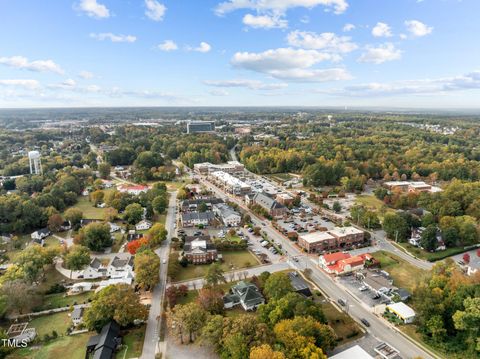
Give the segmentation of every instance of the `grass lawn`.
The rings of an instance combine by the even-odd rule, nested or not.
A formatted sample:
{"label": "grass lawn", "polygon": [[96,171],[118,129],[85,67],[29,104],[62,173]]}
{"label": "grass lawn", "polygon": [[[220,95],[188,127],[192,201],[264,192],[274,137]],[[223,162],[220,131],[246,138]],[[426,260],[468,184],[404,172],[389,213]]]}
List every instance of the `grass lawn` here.
{"label": "grass lawn", "polygon": [[94,292],[85,292],[77,295],[65,296],[64,293],[59,293],[47,295],[45,296],[42,305],[38,309],[39,311],[57,308],[68,306],[70,305],[81,304],[88,301],[89,298],[93,296]]}
{"label": "grass lawn", "polygon": [[277,173],[275,174],[271,174],[265,175],[265,176],[274,180],[278,182],[284,182],[292,179],[294,177],[288,173]]}
{"label": "grass lawn", "polygon": [[381,269],[387,271],[391,276],[394,282],[394,285],[398,287],[402,287],[412,291],[417,282],[419,281],[426,272],[423,270],[416,267],[394,255],[384,251],[378,251],[371,254],[381,263]]}
{"label": "grass lawn", "polygon": [[65,277],[54,268],[54,266],[50,266],[45,272],[45,276],[37,288],[40,292],[44,292],[50,288],[52,286],[57,283],[73,282],[73,280],[71,281],[67,278]]}
{"label": "grass lawn", "polygon": [[395,211],[386,205],[380,200],[373,195],[358,195],[355,199],[355,204],[358,205],[362,205],[368,209],[376,211],[378,211],[378,215],[382,220],[384,213],[390,213],[388,212],[394,213]]}
{"label": "grass lawn", "polygon": [[66,334],[66,330],[72,325],[71,320],[68,314],[70,312],[62,312],[49,315],[46,315],[34,318],[29,324],[28,327],[33,327],[36,329],[38,337],[42,337],[46,334],[51,334],[54,329],[60,337]]}
{"label": "grass lawn", "polygon": [[125,347],[120,350],[116,355],[116,358],[120,359],[137,358],[141,356],[143,345],[146,326],[143,326],[129,330],[127,334],[122,338],[122,343]]}
{"label": "grass lawn", "polygon": [[[225,272],[236,270],[249,267],[256,265],[260,263],[253,254],[246,250],[242,251],[228,251],[222,252],[223,260],[221,267]],[[185,268],[181,267],[177,275],[175,276],[174,281],[180,281],[187,280],[195,278],[203,277],[206,273],[208,269],[208,265],[194,265],[190,264]]]}
{"label": "grass lawn", "polygon": [[426,251],[420,248],[414,246],[408,243],[398,243],[398,245],[402,247],[417,257],[431,262],[434,262],[451,256],[468,251],[469,250],[462,247],[458,247],[448,248],[445,250],[432,253]]}
{"label": "grass lawn", "polygon": [[328,302],[324,302],[326,303],[321,303],[322,309],[327,319],[329,325],[333,328],[338,339],[338,345],[346,343],[357,339],[363,336],[363,334],[354,320],[346,314],[340,311],[332,304]]}
{"label": "grass lawn", "polygon": [[116,232],[113,236],[115,239],[115,240],[112,245],[112,252],[114,253],[118,252],[123,243],[124,243],[123,236],[120,232]]}
{"label": "grass lawn", "polygon": [[20,358],[41,359],[62,358],[68,356],[69,359],[85,359],[85,346],[89,339],[92,333],[84,333],[77,335],[60,337],[39,348],[31,349],[28,348],[17,350],[7,358],[14,359]]}
{"label": "grass lawn", "polygon": [[88,197],[82,196],[83,197],[79,197],[78,201],[73,207],[80,209],[83,213],[84,218],[89,219],[96,219],[103,220],[104,212],[105,212],[105,208],[100,208],[94,207],[90,201],[89,201]]}

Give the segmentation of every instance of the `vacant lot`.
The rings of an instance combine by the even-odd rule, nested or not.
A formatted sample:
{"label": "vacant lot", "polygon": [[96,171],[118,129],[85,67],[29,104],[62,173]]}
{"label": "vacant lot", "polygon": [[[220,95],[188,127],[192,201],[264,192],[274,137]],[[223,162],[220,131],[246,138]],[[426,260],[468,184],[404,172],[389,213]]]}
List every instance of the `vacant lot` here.
{"label": "vacant lot", "polygon": [[[261,263],[248,251],[244,251],[234,251],[222,252],[223,258],[223,262],[220,267],[226,272],[240,269],[250,267]],[[174,279],[176,281],[180,281],[187,280],[195,278],[203,277],[206,273],[209,265],[194,265],[190,264],[185,268],[181,268],[179,272]]]}
{"label": "vacant lot", "polygon": [[78,304],[82,304],[88,301],[88,299],[92,297],[94,293],[92,292],[86,292],[77,295],[65,296],[65,294],[61,293],[46,295],[43,300],[43,303],[39,310],[40,311],[58,308]]}
{"label": "vacant lot", "polygon": [[425,271],[416,267],[394,255],[384,251],[379,251],[371,254],[380,262],[382,269],[388,272],[391,276],[394,282],[394,286],[405,288],[411,291],[419,280],[420,280],[425,273]]}
{"label": "vacant lot", "polygon": [[80,197],[77,202],[73,207],[80,209],[83,213],[84,218],[91,219],[97,219],[102,220],[104,215],[105,209],[106,208],[100,208],[94,207],[87,197]]}
{"label": "vacant lot", "polygon": [[338,345],[344,344],[350,341],[360,338],[363,334],[356,323],[353,319],[343,312],[339,311],[334,305],[329,302],[322,302],[322,309],[327,319],[329,325],[333,328],[338,339]]}
{"label": "vacant lot", "polygon": [[59,313],[37,317],[29,323],[29,327],[33,327],[37,330],[37,335],[41,338],[46,334],[50,334],[55,330],[60,337],[66,334],[66,330],[72,325],[71,320],[69,316],[68,317],[69,312],[62,312]]}
{"label": "vacant lot", "polygon": [[355,200],[355,204],[358,205],[362,205],[368,209],[370,210],[377,211],[380,218],[383,218],[384,214],[390,212],[394,213],[394,210],[388,207],[380,200],[373,195],[358,195]]}

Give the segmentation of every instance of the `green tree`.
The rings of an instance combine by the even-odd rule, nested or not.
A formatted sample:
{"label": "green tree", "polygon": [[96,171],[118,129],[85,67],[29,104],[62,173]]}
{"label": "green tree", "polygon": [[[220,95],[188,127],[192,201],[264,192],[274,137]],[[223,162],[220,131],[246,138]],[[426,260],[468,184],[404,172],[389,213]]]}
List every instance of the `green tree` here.
{"label": "green tree", "polygon": [[159,281],[159,277],[160,263],[158,256],[154,252],[150,250],[145,250],[141,252],[136,254],[134,259],[135,273],[135,280],[139,287],[146,289],[150,289],[154,287]]}
{"label": "green tree", "polygon": [[110,227],[108,224],[93,222],[82,228],[79,235],[80,237],[80,243],[86,246],[93,251],[100,251],[109,246],[113,243],[112,242],[110,231]]}
{"label": "green tree", "polygon": [[168,205],[168,197],[165,195],[160,195],[156,197],[155,197],[152,202],[152,206],[156,213],[160,214],[165,212],[166,209]]}
{"label": "green tree", "polygon": [[456,329],[467,333],[468,337],[467,343],[470,348],[471,352],[476,352],[476,355],[479,355],[480,351],[480,342],[479,338],[480,334],[480,297],[469,297],[464,300],[463,305],[465,309],[456,311],[453,317],[454,324]]}
{"label": "green tree", "polygon": [[144,214],[143,209],[141,205],[137,203],[133,203],[128,205],[125,209],[124,217],[126,221],[130,224],[135,224],[141,221],[142,220],[143,212]]}
{"label": "green tree", "polygon": [[176,305],[173,309],[170,315],[170,321],[176,323],[172,329],[180,339],[183,344],[185,334],[190,342],[194,340],[205,324],[208,317],[208,313],[196,303],[189,303],[185,305]]}
{"label": "green tree", "polygon": [[422,247],[423,248],[428,251],[433,251],[437,248],[438,244],[437,237],[437,228],[435,225],[431,225],[425,229],[422,233],[420,243]]}
{"label": "green tree", "polygon": [[389,238],[398,241],[405,241],[408,237],[410,233],[409,226],[407,220],[403,217],[397,214],[387,213],[384,218],[383,224],[383,228]]}
{"label": "green tree", "polygon": [[99,164],[98,167],[99,174],[102,179],[106,179],[109,177],[111,170],[111,165],[108,163],[104,162]]}
{"label": "green tree", "polygon": [[66,220],[70,222],[72,226],[78,225],[79,224],[83,217],[83,213],[80,209],[72,207],[72,208],[67,209],[64,216]]}
{"label": "green tree", "polygon": [[113,319],[121,326],[126,326],[134,323],[135,320],[142,320],[146,319],[148,312],[145,306],[141,304],[138,296],[130,286],[123,284],[117,285],[110,285],[95,294],[91,302],[91,306],[86,309],[84,316],[84,323],[89,330],[95,330],[100,333],[101,328]]}
{"label": "green tree", "polygon": [[214,287],[218,286],[221,283],[226,283],[226,280],[224,276],[224,272],[220,265],[218,263],[214,263],[209,266],[209,267],[206,274],[205,275],[204,279],[207,285]]}
{"label": "green tree", "polygon": [[339,212],[343,209],[342,208],[341,204],[337,201],[336,200],[333,204],[332,209],[336,212],[338,213]]}
{"label": "green tree", "polygon": [[80,245],[76,245],[71,247],[68,252],[65,256],[65,265],[67,269],[70,269],[70,279],[74,270],[76,271],[80,270],[90,263],[91,259],[90,258],[90,250],[86,247]]}
{"label": "green tree", "polygon": [[156,246],[154,245],[159,245],[164,241],[166,240],[168,233],[168,231],[166,230],[164,225],[160,223],[156,223],[148,230],[148,234],[150,238],[150,241],[151,245]]}
{"label": "green tree", "polygon": [[278,272],[279,273],[274,273],[270,275],[265,284],[264,292],[268,299],[278,299],[284,296],[293,291],[293,288],[290,279],[286,273]]}

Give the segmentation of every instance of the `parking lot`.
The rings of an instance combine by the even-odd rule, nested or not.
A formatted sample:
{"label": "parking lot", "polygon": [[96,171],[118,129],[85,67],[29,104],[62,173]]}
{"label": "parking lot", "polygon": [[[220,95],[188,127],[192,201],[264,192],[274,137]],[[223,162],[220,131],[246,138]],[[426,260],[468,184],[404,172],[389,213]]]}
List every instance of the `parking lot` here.
{"label": "parking lot", "polygon": [[338,277],[335,279],[344,286],[354,294],[359,299],[370,307],[374,307],[380,304],[386,304],[390,303],[390,299],[383,296],[377,299],[373,299],[376,294],[364,286],[362,282],[356,279],[354,275],[350,275],[346,276]]}
{"label": "parking lot", "polygon": [[280,220],[277,222],[280,230],[286,233],[294,231],[299,234],[321,229],[325,228],[328,230],[332,229],[336,226],[331,221],[326,218],[323,218],[319,215],[306,214],[303,218],[299,213],[292,213],[289,219],[285,220]]}
{"label": "parking lot", "polygon": [[355,203],[356,195],[351,193],[349,193],[344,197],[327,198],[323,200],[323,203],[329,206],[330,209],[332,209],[334,203],[337,202],[341,205],[341,211],[337,213],[341,217],[345,218],[350,215],[350,209]]}

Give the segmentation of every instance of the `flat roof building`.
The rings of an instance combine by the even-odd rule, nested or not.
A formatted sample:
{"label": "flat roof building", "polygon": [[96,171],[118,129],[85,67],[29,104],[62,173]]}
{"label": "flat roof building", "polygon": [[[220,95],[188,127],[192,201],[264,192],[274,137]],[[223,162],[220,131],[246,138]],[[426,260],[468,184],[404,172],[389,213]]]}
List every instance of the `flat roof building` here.
{"label": "flat roof building", "polygon": [[215,127],[214,122],[204,121],[188,121],[187,124],[187,134],[196,133],[213,132],[215,131]]}
{"label": "flat roof building", "polygon": [[414,321],[415,317],[415,311],[410,307],[404,303],[402,302],[398,302],[393,304],[387,305],[386,310],[394,314],[406,324],[411,323]]}

